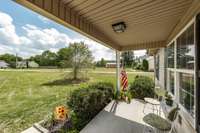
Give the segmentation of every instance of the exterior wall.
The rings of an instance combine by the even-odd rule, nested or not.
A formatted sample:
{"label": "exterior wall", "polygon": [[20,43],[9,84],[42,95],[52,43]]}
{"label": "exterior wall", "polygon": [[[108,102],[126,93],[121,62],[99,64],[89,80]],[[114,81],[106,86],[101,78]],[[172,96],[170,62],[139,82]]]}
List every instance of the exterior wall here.
{"label": "exterior wall", "polygon": [[154,60],[153,56],[151,56],[147,58],[149,66],[148,70],[150,71],[154,71]]}
{"label": "exterior wall", "polygon": [[35,61],[28,61],[28,67],[31,68],[38,68],[39,67],[39,63],[38,65]]}
{"label": "exterior wall", "polygon": [[[155,83],[156,85],[161,87],[162,89],[166,89],[168,90],[167,86],[165,86],[165,80],[168,84],[167,78],[168,80],[167,76],[168,74],[164,71],[166,71],[165,62],[166,62],[165,55],[165,48],[160,48],[162,49],[159,49],[156,55],[157,56],[159,56],[159,81],[156,77],[155,79]],[[179,133],[196,133],[195,129],[194,128],[188,120],[189,119],[187,114],[185,112],[182,106],[179,114],[179,117],[176,118],[175,124],[176,132]],[[179,103],[179,100],[178,89],[175,90],[176,96],[173,97],[175,102],[178,103]],[[176,77],[179,75],[174,76]]]}
{"label": "exterior wall", "polygon": [[116,66],[116,63],[106,63],[106,68],[116,68],[117,64]]}
{"label": "exterior wall", "polygon": [[[116,68],[117,66],[117,64],[115,63],[106,63],[106,68]],[[122,64],[120,62],[120,67],[122,67]]]}
{"label": "exterior wall", "polygon": [[[174,84],[175,93],[173,96],[174,101],[177,103],[178,103],[180,109],[179,114],[176,120],[175,121],[176,132],[179,133],[196,133],[195,128],[195,116],[193,119],[190,115],[186,110],[180,103],[179,77],[180,75],[178,74],[182,73],[193,74],[195,78],[195,70],[179,69],[178,69],[176,65],[177,63],[176,56],[177,58],[176,48],[177,50],[177,44],[176,40],[179,35],[189,26],[193,23],[194,23],[194,18],[187,26],[171,41],[173,42],[174,40],[175,44],[175,59],[174,64],[175,62],[175,67],[173,68],[166,68],[167,66],[165,65],[167,61],[166,58],[166,48],[160,48],[157,52],[155,56],[155,57],[159,56],[159,79],[157,78],[155,78],[155,84],[159,86],[161,86],[161,88],[164,88],[169,91],[169,71],[175,72],[174,73]],[[197,87],[196,89],[194,85],[194,91],[196,91]],[[194,82],[195,84],[195,81]]]}
{"label": "exterior wall", "polygon": [[165,89],[165,48],[160,48],[162,49],[159,49],[156,55],[157,56],[159,56],[159,62],[158,60],[159,64],[159,79],[157,78],[155,78],[155,83],[156,85],[162,87],[160,88]]}
{"label": "exterior wall", "polygon": [[186,119],[186,118],[183,117],[183,113],[182,115],[181,112],[180,112],[176,120],[175,121],[175,128],[177,133],[196,133],[195,129],[190,125]]}

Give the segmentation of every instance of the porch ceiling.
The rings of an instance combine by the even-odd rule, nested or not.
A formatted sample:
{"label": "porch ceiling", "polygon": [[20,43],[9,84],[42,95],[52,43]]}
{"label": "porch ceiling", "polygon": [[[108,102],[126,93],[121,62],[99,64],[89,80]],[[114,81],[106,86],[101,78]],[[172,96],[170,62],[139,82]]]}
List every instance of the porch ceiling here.
{"label": "porch ceiling", "polygon": [[[60,23],[101,43],[117,50],[126,50],[145,49],[161,47],[165,46],[167,41],[187,23],[194,13],[198,12],[200,8],[200,4],[199,0],[13,0],[43,15]],[[124,21],[127,25],[127,29],[122,33],[115,33],[112,28],[112,24],[120,21]]]}

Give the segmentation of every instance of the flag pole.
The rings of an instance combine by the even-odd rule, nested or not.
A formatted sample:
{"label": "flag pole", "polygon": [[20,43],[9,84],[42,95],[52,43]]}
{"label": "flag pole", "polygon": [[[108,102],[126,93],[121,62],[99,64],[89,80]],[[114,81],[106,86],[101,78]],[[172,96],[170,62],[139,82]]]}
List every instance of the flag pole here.
{"label": "flag pole", "polygon": [[118,51],[116,51],[116,84],[117,92],[117,96],[120,92],[120,52]]}

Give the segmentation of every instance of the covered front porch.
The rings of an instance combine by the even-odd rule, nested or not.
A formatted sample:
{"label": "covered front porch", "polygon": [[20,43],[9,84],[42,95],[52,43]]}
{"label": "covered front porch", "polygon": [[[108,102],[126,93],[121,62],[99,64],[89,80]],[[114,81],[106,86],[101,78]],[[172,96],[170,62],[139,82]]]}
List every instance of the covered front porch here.
{"label": "covered front porch", "polygon": [[[199,0],[131,0],[121,0],[117,1],[105,0],[100,1],[86,0],[15,0],[16,2],[33,10],[55,21],[80,33],[90,38],[115,50],[116,50],[116,61],[117,65],[116,74],[116,82],[117,90],[120,91],[120,55],[121,51],[147,49],[151,49],[152,55],[155,55],[159,48],[164,48],[177,38],[191,21],[195,23],[194,32],[195,37],[194,45],[199,48],[199,33],[197,29],[200,24],[197,24],[199,17],[197,17],[200,10],[200,4]],[[138,133],[143,131],[145,125],[143,118],[145,115],[142,110],[144,105],[144,102],[133,99],[130,104],[122,103],[118,103],[113,110],[112,102],[92,120],[81,132],[82,133],[104,132],[115,133],[127,132],[128,133],[134,132]],[[195,132],[199,131],[200,120],[199,115],[199,102],[198,98],[200,94],[198,89],[199,81],[199,76],[194,74],[195,84],[195,97],[194,101],[195,109],[195,115],[192,119],[193,127],[192,127]],[[193,70],[195,73],[199,72],[199,57],[198,59],[199,52],[197,50],[192,52],[195,53],[195,66]],[[164,70],[167,65],[163,62],[157,64],[158,68],[161,66],[163,70],[162,73],[164,76]],[[179,123],[180,130],[178,132],[188,129],[183,123]],[[163,60],[166,54],[162,54]],[[175,98],[179,99],[178,94]],[[166,77],[162,79],[166,81]],[[188,131],[192,133],[192,130]]]}
{"label": "covered front porch", "polygon": [[[132,99],[130,104],[128,104],[124,102],[120,102],[116,103],[117,102],[113,101],[108,105],[91,121],[80,133],[128,133],[141,133],[146,132],[153,133],[155,132],[154,128],[147,124],[143,119],[147,114],[152,113],[152,107],[151,105],[147,105],[144,110],[144,105],[145,105],[144,101],[136,99]],[[165,118],[165,116],[163,112],[163,110],[161,110],[161,112],[160,116],[164,118]]]}

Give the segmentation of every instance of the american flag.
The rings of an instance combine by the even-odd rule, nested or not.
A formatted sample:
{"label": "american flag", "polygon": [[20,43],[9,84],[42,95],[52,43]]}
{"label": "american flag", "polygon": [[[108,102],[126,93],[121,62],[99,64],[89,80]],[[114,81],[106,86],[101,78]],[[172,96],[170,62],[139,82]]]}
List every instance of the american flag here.
{"label": "american flag", "polygon": [[121,73],[121,82],[122,90],[125,91],[127,90],[128,84],[128,78],[125,70],[122,70]]}

